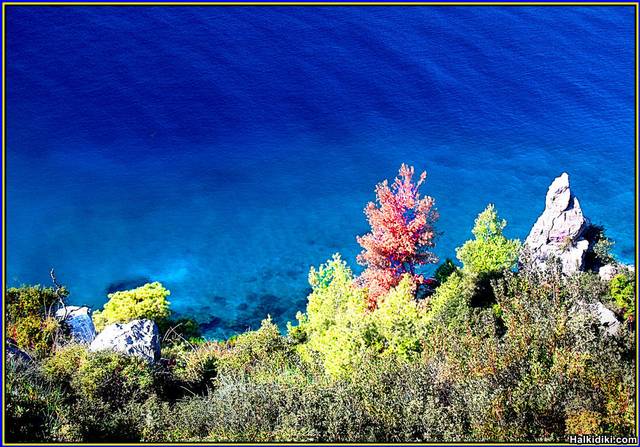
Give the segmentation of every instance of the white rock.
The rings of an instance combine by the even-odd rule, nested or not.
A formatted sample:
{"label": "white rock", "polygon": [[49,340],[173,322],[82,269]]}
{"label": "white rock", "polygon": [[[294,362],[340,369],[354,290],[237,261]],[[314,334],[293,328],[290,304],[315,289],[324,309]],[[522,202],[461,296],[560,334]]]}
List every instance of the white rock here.
{"label": "white rock", "polygon": [[96,336],[96,331],[90,313],[90,308],[85,306],[66,306],[56,311],[56,316],[57,318],[66,322],[70,329],[72,338],[76,341],[82,343],[91,343]]}
{"label": "white rock", "polygon": [[563,251],[559,256],[562,263],[562,268],[564,273],[569,274],[582,270],[585,255],[590,245],[589,241],[583,239]]}
{"label": "white rock", "polygon": [[609,281],[620,272],[619,268],[617,265],[613,264],[607,264],[599,268],[598,273],[601,279],[605,281]]}
{"label": "white rock", "polygon": [[569,178],[567,173],[563,173],[555,179],[549,187],[546,199],[546,208],[552,209],[554,208],[560,211],[567,209],[571,198],[571,192],[569,186]]}
{"label": "white rock", "polygon": [[610,335],[616,335],[621,328],[621,324],[615,313],[602,304],[601,302],[597,301],[591,303],[587,303],[583,301],[579,301],[576,305],[572,306],[571,312],[585,311],[596,319],[601,327],[604,328],[605,334]]}
{"label": "white rock", "polygon": [[90,345],[90,351],[111,350],[128,355],[138,356],[152,362],[160,358],[160,345],[159,332],[156,324],[150,320],[145,319],[143,320],[134,320],[128,323],[122,324],[113,324],[108,326],[101,332],[97,336]]}
{"label": "white rock", "polygon": [[588,308],[597,316],[599,320],[601,325],[606,328],[605,331],[608,335],[615,335],[619,331],[620,327],[620,323],[616,316],[614,312],[609,309],[599,302],[589,304]]}
{"label": "white rock", "polygon": [[535,263],[542,266],[549,257],[554,256],[561,260],[564,274],[570,274],[583,269],[585,253],[590,249],[591,242],[583,238],[583,234],[590,224],[588,220],[583,214],[578,200],[571,192],[569,185],[569,176],[564,173],[553,181],[548,190],[545,202],[545,208],[532,228],[524,244],[531,252]]}

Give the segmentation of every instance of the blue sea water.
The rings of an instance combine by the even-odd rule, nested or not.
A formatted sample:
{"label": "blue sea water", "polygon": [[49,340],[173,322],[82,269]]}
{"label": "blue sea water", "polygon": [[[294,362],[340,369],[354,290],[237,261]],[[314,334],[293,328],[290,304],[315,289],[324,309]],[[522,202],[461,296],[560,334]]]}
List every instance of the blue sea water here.
{"label": "blue sea water", "polygon": [[508,221],[507,236],[524,238],[543,208],[546,189],[554,177],[567,170],[586,215],[607,228],[620,261],[634,262],[634,7],[7,7],[7,284],[48,283],[52,266],[71,292],[70,302],[102,306],[108,292],[156,279],[170,288],[173,311],[210,323],[209,336],[223,336],[255,326],[269,313],[282,324],[305,307],[308,269],[340,252],[356,271],[357,235],[368,231],[363,209],[379,180],[393,178],[403,161],[429,173],[423,192],[435,197],[440,216],[436,252],[443,260],[468,238],[475,217],[490,201]]}

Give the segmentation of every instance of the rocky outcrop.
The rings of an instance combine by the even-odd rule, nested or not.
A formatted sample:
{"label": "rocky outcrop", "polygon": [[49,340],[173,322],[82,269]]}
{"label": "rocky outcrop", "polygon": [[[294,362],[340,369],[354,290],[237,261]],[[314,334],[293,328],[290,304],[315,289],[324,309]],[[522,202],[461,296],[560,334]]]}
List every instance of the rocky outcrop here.
{"label": "rocky outcrop", "polygon": [[620,265],[610,263],[603,266],[598,269],[598,274],[600,278],[604,281],[609,281],[618,274],[621,273],[622,269]]}
{"label": "rocky outcrop", "polygon": [[[607,281],[620,272],[623,267],[617,264],[593,265],[593,260],[588,266],[585,260],[587,253],[594,254],[592,250],[598,236],[597,227],[592,226],[588,218],[584,216],[578,200],[570,190],[568,173],[564,173],[553,181],[548,190],[544,210],[537,220],[525,241],[523,248],[529,252],[530,257],[529,261],[535,266],[543,267],[550,258],[555,257],[561,261],[563,273],[568,275],[578,271],[591,270],[596,270],[602,279]],[[588,304],[583,302],[579,305],[595,317],[606,334],[614,335],[619,331],[621,324],[614,312],[609,309],[601,302],[597,301]]]}
{"label": "rocky outcrop", "polygon": [[69,328],[70,334],[75,341],[82,343],[91,343],[96,336],[96,331],[90,313],[90,308],[85,306],[64,306],[56,311],[56,317],[60,320],[65,322]]}
{"label": "rocky outcrop", "polygon": [[594,243],[585,237],[590,224],[589,220],[584,216],[578,200],[571,191],[569,185],[569,175],[564,173],[553,181],[548,190],[546,197],[545,209],[537,220],[525,241],[524,245],[531,253],[533,262],[540,265],[544,265],[545,261],[554,256],[560,259],[564,274],[570,274],[584,269],[585,255]]}
{"label": "rocky outcrop", "polygon": [[575,315],[581,312],[585,312],[593,317],[595,321],[600,327],[604,334],[611,336],[617,335],[622,326],[621,322],[613,311],[606,307],[603,303],[596,301],[588,303],[584,301],[580,301],[570,309],[574,315]]}
{"label": "rocky outcrop", "polygon": [[125,324],[113,324],[108,326],[101,332],[96,337],[90,345],[90,351],[111,350],[128,355],[137,356],[149,361],[154,362],[160,358],[160,339],[157,325],[151,320],[144,319],[142,320],[134,320]]}
{"label": "rocky outcrop", "polygon": [[600,323],[600,324],[608,335],[615,335],[619,331],[620,327],[620,322],[617,318],[614,312],[609,309],[599,302],[595,302],[588,306],[589,310],[596,316]]}
{"label": "rocky outcrop", "polygon": [[599,277],[604,281],[610,281],[619,274],[626,274],[634,276],[635,272],[635,267],[632,265],[628,265],[620,263],[612,262],[599,267],[598,272]]}

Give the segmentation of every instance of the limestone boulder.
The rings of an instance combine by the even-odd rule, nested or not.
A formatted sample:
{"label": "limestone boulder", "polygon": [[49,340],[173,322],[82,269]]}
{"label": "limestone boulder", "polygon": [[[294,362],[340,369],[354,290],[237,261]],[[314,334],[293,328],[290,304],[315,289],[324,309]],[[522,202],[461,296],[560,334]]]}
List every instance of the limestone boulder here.
{"label": "limestone boulder", "polygon": [[60,321],[64,321],[69,327],[72,338],[76,341],[82,343],[91,343],[96,336],[96,330],[91,317],[91,311],[89,307],[83,306],[64,306],[56,311],[56,316]]}
{"label": "limestone boulder", "polygon": [[141,319],[122,324],[113,324],[108,326],[101,332],[96,337],[90,345],[90,351],[94,352],[102,350],[110,350],[133,356],[138,356],[150,362],[154,362],[160,358],[160,337],[158,327],[153,321],[146,319]]}
{"label": "limestone boulder", "polygon": [[614,312],[607,308],[600,302],[596,302],[588,305],[588,309],[596,316],[600,323],[600,324],[604,329],[606,334],[611,335],[616,335],[620,328],[620,322],[617,318]]}
{"label": "limestone boulder", "polygon": [[600,267],[598,270],[598,274],[603,281],[609,281],[618,274],[622,272],[621,266],[614,264],[610,263]]}

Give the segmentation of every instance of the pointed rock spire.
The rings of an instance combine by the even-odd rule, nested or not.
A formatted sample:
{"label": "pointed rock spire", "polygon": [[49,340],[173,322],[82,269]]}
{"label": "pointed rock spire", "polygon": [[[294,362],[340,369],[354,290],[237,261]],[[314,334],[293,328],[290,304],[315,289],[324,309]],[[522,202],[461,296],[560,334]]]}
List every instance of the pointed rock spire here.
{"label": "pointed rock spire", "polygon": [[532,228],[524,244],[532,253],[534,262],[542,264],[551,256],[557,256],[562,262],[564,273],[569,274],[583,269],[585,253],[591,247],[592,243],[583,237],[590,224],[589,220],[584,216],[578,200],[571,191],[569,183],[569,177],[567,173],[563,173],[551,183],[547,193],[544,210]]}

